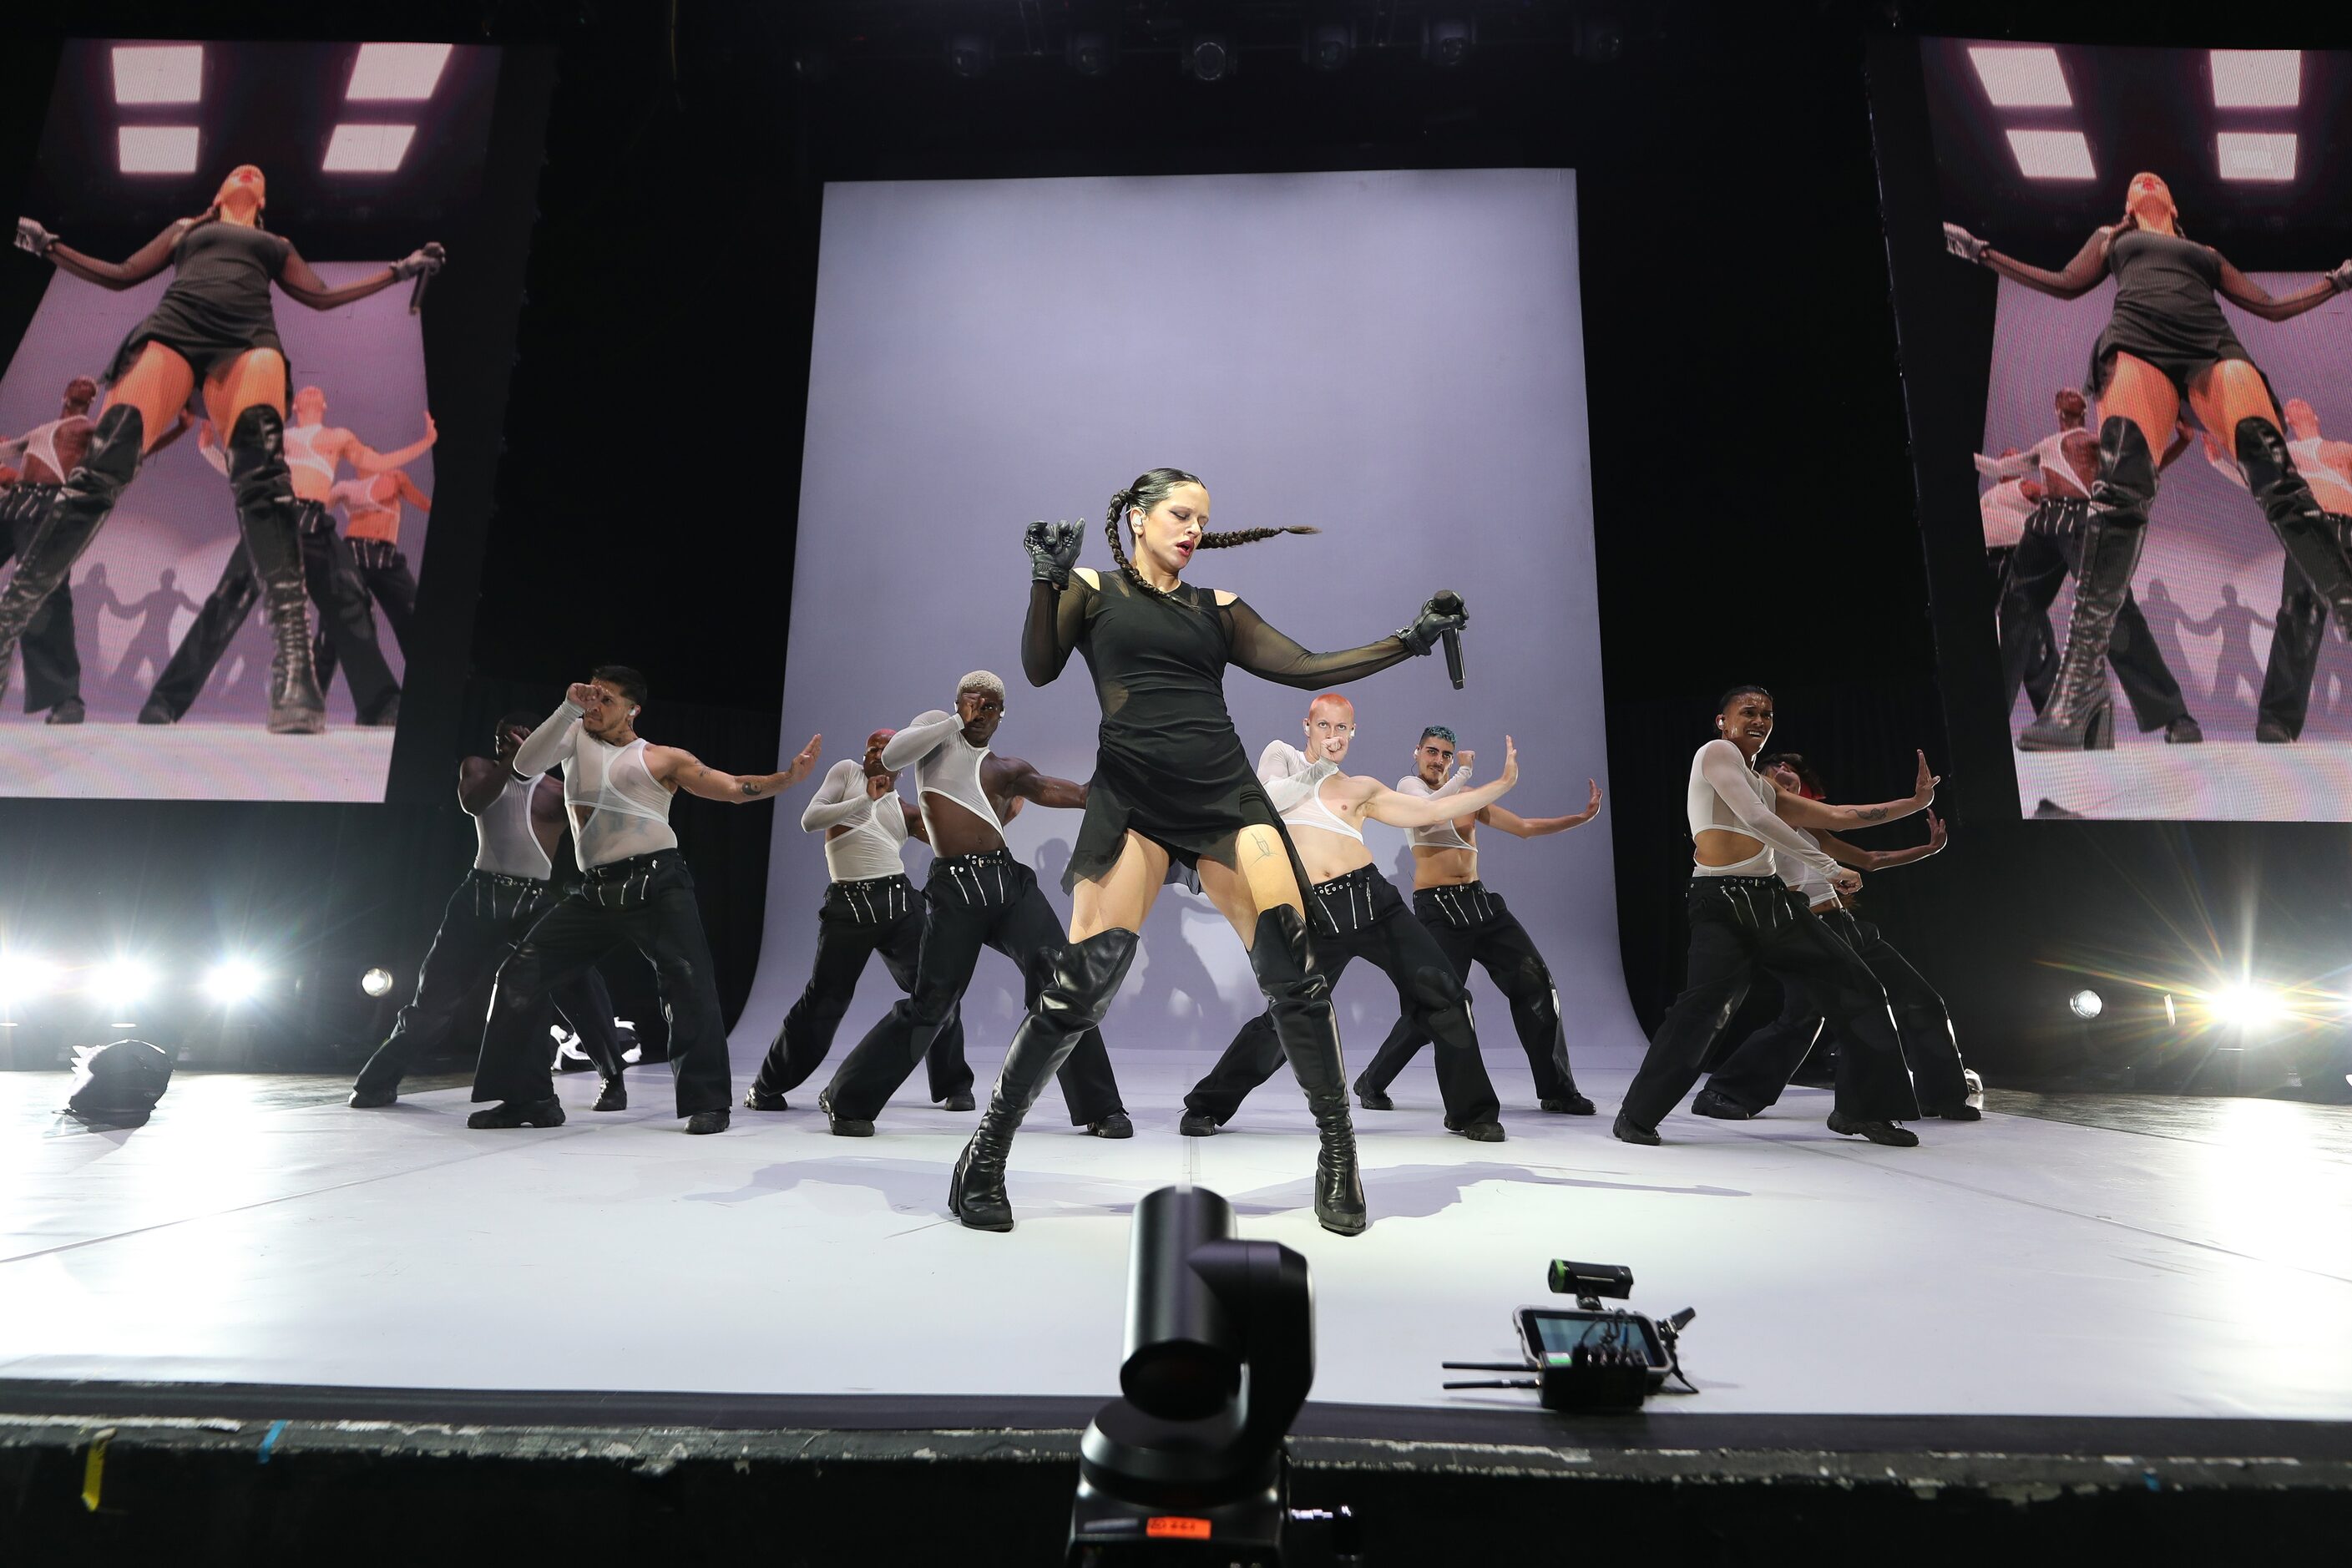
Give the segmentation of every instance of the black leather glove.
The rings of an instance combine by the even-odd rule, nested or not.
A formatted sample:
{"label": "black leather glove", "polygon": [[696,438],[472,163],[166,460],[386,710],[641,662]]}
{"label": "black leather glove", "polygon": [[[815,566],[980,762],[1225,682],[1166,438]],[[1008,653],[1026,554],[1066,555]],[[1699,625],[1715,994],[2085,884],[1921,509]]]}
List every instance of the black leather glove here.
{"label": "black leather glove", "polygon": [[1414,655],[1426,656],[1435,648],[1444,632],[1463,630],[1467,625],[1466,612],[1456,596],[1452,602],[1452,607],[1441,609],[1437,597],[1425,603],[1413,622],[1395,634]]}
{"label": "black leather glove", "polygon": [[1956,224],[1946,223],[1942,226],[1946,247],[1951,255],[1974,264],[1983,264],[1989,245]]}
{"label": "black leather glove", "polygon": [[15,242],[17,247],[37,257],[47,258],[58,241],[58,237],[36,220],[21,217],[16,222]]}
{"label": "black leather glove", "polygon": [[1033,581],[1049,584],[1057,590],[1066,587],[1081,550],[1084,522],[1048,521],[1034,521],[1024,531],[1024,542],[1033,563]]}
{"label": "black leather glove", "polygon": [[393,265],[392,269],[395,280],[404,280],[421,274],[436,274],[446,263],[446,248],[436,242],[425,245]]}

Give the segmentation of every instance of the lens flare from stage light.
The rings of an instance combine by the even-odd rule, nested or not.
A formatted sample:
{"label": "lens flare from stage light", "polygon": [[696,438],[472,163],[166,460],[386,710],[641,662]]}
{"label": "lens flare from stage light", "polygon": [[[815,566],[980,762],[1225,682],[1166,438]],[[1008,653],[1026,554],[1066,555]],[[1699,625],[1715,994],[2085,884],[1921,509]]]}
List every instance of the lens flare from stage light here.
{"label": "lens flare from stage light", "polygon": [[2290,1010],[2283,995],[2272,987],[2255,984],[2242,984],[2223,988],[2206,998],[2206,1008],[2216,1023],[2242,1028],[2260,1026],[2284,1021]]}
{"label": "lens flare from stage light", "polygon": [[206,994],[215,1001],[225,1004],[234,1004],[250,999],[260,990],[265,977],[259,967],[246,959],[229,959],[215,964],[206,974],[205,987]]}
{"label": "lens flare from stage light", "polygon": [[151,966],[135,958],[119,957],[94,966],[85,989],[90,996],[103,1005],[118,1011],[132,1006],[144,997],[152,987],[156,977]]}
{"label": "lens flare from stage light", "polygon": [[2095,990],[2085,988],[2074,993],[2066,999],[2069,1009],[2077,1017],[2087,1021],[2097,1018],[2104,1010],[2104,999]]}
{"label": "lens flare from stage light", "polygon": [[58,978],[56,966],[45,960],[28,953],[0,954],[0,1005],[20,1004],[44,995],[56,988]]}
{"label": "lens flare from stage light", "polygon": [[360,979],[360,987],[364,994],[373,998],[380,998],[389,994],[394,984],[394,976],[389,971],[380,967],[370,967]]}

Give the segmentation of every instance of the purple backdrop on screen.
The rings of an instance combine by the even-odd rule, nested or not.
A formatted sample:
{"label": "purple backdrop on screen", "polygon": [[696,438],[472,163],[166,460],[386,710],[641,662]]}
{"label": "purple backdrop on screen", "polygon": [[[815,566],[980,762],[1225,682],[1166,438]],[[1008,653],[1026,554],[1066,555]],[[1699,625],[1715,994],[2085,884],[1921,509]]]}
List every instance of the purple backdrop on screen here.
{"label": "purple backdrop on screen", "polygon": [[[1418,659],[1347,689],[1360,712],[1349,771],[1398,779],[1425,722],[1451,724],[1493,777],[1507,731],[1518,740],[1526,782],[1506,803],[1526,816],[1580,809],[1591,777],[1607,789],[1579,298],[1574,174],[1560,170],[834,184],[826,192],[784,707],[789,748],[821,729],[828,761],[855,755],[867,731],[950,703],[957,677],[979,666],[1005,676],[1011,698],[996,749],[1071,779],[1090,776],[1097,709],[1081,663],[1043,690],[1023,680],[1017,649],[1029,575],[1019,532],[1033,517],[1091,519],[1082,563],[1110,570],[1099,527],[1108,496],[1146,468],[1170,463],[1204,477],[1220,530],[1311,521],[1326,531],[1203,556],[1191,577],[1236,593],[1308,647],[1352,647],[1402,626],[1433,590],[1454,586],[1468,600],[1467,690],[1451,690],[1441,658]],[[1487,830],[1482,868],[1546,952],[1579,1049],[1638,1044],[1620,964],[1606,816],[1585,830],[1524,843]],[[1154,1046],[1219,1047],[1261,1006],[1239,942],[1204,900],[1169,889],[1146,924],[1143,955],[1105,1026],[1114,1052]],[[764,1045],[807,977],[824,872],[820,839],[797,826],[806,787],[778,807],[765,951],[740,1029],[744,1046]],[[1226,692],[1245,750],[1298,738],[1308,695],[1233,672]],[[963,1015],[975,1049],[1000,1049],[1019,1016],[1018,979],[1003,959],[983,954]],[[1359,965],[1339,989],[1342,1035],[1360,1063],[1396,1016],[1395,992],[1378,972]],[[1058,881],[1078,816],[1030,806],[1007,833],[1066,913]],[[842,1030],[835,1060],[897,995],[877,963]],[[1482,978],[1477,988],[1489,1048],[1510,1046],[1507,1010]],[[1402,835],[1375,826],[1370,842],[1385,870],[1404,863]]]}

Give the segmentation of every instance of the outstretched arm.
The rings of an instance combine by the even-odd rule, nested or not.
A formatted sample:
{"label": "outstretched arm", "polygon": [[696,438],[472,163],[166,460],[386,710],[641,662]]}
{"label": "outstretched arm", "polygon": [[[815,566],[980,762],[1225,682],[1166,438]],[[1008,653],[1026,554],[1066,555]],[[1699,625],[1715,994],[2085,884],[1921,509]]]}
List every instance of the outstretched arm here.
{"label": "outstretched arm", "polygon": [[1766,843],[1778,853],[1788,855],[1825,873],[1836,873],[1839,867],[1830,855],[1801,838],[1783,817],[1766,806],[1756,793],[1753,777],[1736,746],[1727,740],[1717,740],[1702,748],[1700,765],[1703,779],[1715,790],[1741,824],[1741,831]]}
{"label": "outstretched arm", "polygon": [[2033,453],[2011,451],[1997,458],[1979,454],[1974,455],[1972,460],[1979,475],[2001,481],[2024,478],[2039,471],[2039,460]]}
{"label": "outstretched arm", "polygon": [[392,286],[401,275],[391,266],[341,287],[330,287],[289,244],[277,280],[285,292],[299,302],[317,310],[331,310],[364,299]]}
{"label": "outstretched arm", "polygon": [[1519,776],[1515,746],[1507,735],[1506,766],[1495,781],[1475,789],[1457,792],[1407,795],[1368,779],[1360,781],[1367,790],[1362,811],[1370,819],[1402,828],[1423,827],[1494,809],[1493,803],[1515,785]]}
{"label": "outstretched arm", "polygon": [[1402,634],[1393,634],[1375,643],[1337,652],[1313,653],[1263,620],[1250,606],[1237,597],[1220,605],[1228,628],[1231,662],[1256,676],[1280,684],[1310,690],[1359,679],[1401,662],[1413,653]]}
{"label": "outstretched arm", "polygon": [[430,500],[404,471],[395,470],[394,476],[399,498],[420,511],[429,513],[431,510]]}
{"label": "outstretched arm", "polygon": [[1832,805],[1785,793],[1777,795],[1774,809],[1782,819],[1797,826],[1819,831],[1865,826],[1897,819],[1922,810],[1931,805],[1938,778],[1930,773],[1923,752],[1918,752],[1916,793],[1908,799],[1869,805]]}
{"label": "outstretched arm", "polygon": [[709,767],[690,753],[674,747],[647,747],[647,772],[656,780],[702,798],[731,804],[743,804],[765,799],[802,780],[813,766],[821,747],[821,736],[814,736],[788,770],[761,775],[733,775]]}
{"label": "outstretched arm", "polygon": [[358,472],[371,476],[399,468],[426,452],[437,442],[437,427],[428,410],[425,415],[425,435],[416,441],[388,454],[380,454],[355,437],[349,444],[345,455]]}
{"label": "outstretched arm", "polygon": [[1000,762],[1007,771],[1003,777],[1007,794],[1051,808],[1081,809],[1087,805],[1087,785],[1044,774],[1025,761],[1015,758],[999,758]]}
{"label": "outstretched arm", "polygon": [[564,702],[527,738],[512,758],[512,769],[520,775],[529,777],[545,773],[572,755],[576,747],[578,721],[586,710],[586,703],[573,700],[580,691],[595,692],[593,687],[574,686]]}
{"label": "outstretched arm", "polygon": [[1857,847],[1832,834],[1818,834],[1822,846],[1839,863],[1867,872],[1875,872],[1912,864],[1938,853],[1948,842],[1948,830],[1943,821],[1930,808],[1927,813],[1929,833],[1924,844],[1899,850],[1875,851]]}
{"label": "outstretched arm", "polygon": [[866,779],[859,762],[845,759],[833,765],[805,807],[800,822],[804,832],[820,832],[857,820],[869,811],[872,798],[865,790]]}
{"label": "outstretched arm", "polygon": [[898,773],[924,758],[961,730],[963,723],[957,713],[934,709],[919,715],[906,726],[898,730],[886,744],[881,754],[881,765],[887,772]]}
{"label": "outstretched arm", "polygon": [[1549,817],[1525,818],[1499,806],[1492,806],[1479,814],[1481,822],[1506,833],[1524,838],[1551,835],[1580,826],[1599,813],[1602,798],[1596,781],[1589,780],[1590,795],[1587,807],[1582,812]]}
{"label": "outstretched arm", "polygon": [[169,262],[175,244],[195,220],[185,219],[175,222],[121,263],[105,262],[68,247],[30,220],[19,219],[17,245],[48,259],[62,271],[115,291],[126,290],[159,274]]}
{"label": "outstretched arm", "polygon": [[2109,229],[2098,229],[2063,268],[2054,272],[2022,263],[1947,224],[1947,244],[1955,253],[1982,264],[2000,276],[2062,300],[2074,300],[2091,291],[2107,275]]}
{"label": "outstretched arm", "polygon": [[2226,300],[2261,319],[2272,321],[2285,321],[2325,304],[2352,283],[2352,266],[2341,267],[2284,296],[2273,297],[2216,252],[2215,257],[2220,268],[2220,291]]}

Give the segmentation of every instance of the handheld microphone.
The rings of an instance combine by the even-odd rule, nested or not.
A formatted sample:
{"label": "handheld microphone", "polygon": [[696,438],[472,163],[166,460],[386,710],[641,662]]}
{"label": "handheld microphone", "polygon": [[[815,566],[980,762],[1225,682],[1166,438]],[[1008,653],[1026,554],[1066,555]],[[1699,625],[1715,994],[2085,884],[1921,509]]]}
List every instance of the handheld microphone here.
{"label": "handheld microphone", "polygon": [[421,303],[433,273],[433,269],[427,268],[418,272],[413,284],[411,299],[408,305],[408,312],[413,315],[420,314]]}
{"label": "handheld microphone", "polygon": [[[1448,629],[1441,635],[1449,677],[1454,689],[1462,689],[1465,681],[1459,632]],[[1432,596],[1431,606],[1443,615],[1465,615],[1464,600],[1453,590],[1444,590]]]}

